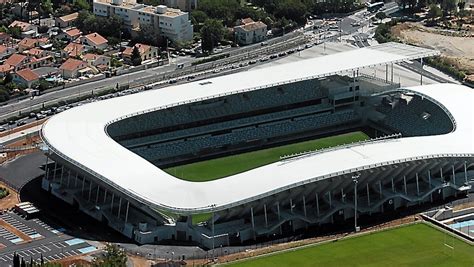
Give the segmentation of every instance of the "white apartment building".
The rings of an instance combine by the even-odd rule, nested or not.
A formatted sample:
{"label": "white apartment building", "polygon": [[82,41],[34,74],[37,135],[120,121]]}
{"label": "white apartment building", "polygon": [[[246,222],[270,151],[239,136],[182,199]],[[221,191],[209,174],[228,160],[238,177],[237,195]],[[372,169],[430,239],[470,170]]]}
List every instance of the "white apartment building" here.
{"label": "white apartment building", "polygon": [[188,12],[184,12],[178,9],[170,8],[163,5],[157,6],[149,6],[142,4],[137,4],[135,0],[94,0],[93,5],[94,14],[100,16],[111,16],[115,14],[123,19],[125,26],[132,30],[136,31],[145,25],[151,25],[154,29],[158,29],[160,35],[174,41],[188,41],[192,40],[193,34],[193,26],[190,21]]}

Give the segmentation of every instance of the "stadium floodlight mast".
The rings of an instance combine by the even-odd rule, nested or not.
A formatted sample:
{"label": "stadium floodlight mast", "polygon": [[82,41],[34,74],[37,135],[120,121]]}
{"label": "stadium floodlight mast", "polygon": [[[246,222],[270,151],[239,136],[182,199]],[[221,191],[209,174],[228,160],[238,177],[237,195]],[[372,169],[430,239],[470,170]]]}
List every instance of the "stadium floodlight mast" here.
{"label": "stadium floodlight mast", "polygon": [[355,232],[357,232],[359,231],[359,227],[357,225],[357,188],[358,180],[360,177],[360,173],[358,173],[354,175],[353,174],[352,179],[354,183],[354,220]]}

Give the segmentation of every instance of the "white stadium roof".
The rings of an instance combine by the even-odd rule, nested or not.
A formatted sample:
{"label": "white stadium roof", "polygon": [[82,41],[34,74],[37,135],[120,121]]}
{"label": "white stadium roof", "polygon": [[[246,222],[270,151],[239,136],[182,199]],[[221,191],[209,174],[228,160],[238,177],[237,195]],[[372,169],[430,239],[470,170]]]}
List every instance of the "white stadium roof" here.
{"label": "white stadium roof", "polygon": [[[474,116],[474,93],[466,87],[452,84],[440,84],[410,88],[405,90],[433,99],[449,111],[456,123],[456,128],[452,133],[436,136],[403,138],[355,146],[326,152],[283,163],[279,162],[217,180],[206,182],[190,182],[173,177],[122,146],[109,137],[105,129],[108,124],[126,117],[174,105],[255,88],[264,87],[274,84],[313,77],[321,77],[344,71],[357,69],[375,65],[414,59],[409,55],[404,55],[400,52],[412,47],[404,45],[388,52],[365,48],[263,69],[249,71],[141,93],[97,102],[74,108],[54,116],[45,123],[42,129],[42,138],[51,151],[94,175],[116,189],[155,208],[168,210],[180,213],[195,213],[228,208],[309,182],[382,164],[390,164],[402,161],[430,157],[453,156],[474,156],[474,146],[472,141]],[[419,57],[433,52],[432,50],[420,49]],[[199,85],[206,81],[213,82],[206,85]]]}

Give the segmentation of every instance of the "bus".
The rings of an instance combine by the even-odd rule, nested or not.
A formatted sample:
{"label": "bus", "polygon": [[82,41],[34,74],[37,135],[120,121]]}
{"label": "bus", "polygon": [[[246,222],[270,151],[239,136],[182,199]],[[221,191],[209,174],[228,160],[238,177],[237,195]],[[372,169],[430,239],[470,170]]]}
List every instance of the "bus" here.
{"label": "bus", "polygon": [[374,3],[366,3],[367,9],[368,11],[372,13],[376,12],[381,9],[384,5],[384,2],[376,2]]}

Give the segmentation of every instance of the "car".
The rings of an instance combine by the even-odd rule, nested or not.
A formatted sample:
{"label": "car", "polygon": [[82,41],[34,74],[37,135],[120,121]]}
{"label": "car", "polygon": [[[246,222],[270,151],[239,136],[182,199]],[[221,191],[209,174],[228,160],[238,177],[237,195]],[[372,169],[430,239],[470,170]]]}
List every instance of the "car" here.
{"label": "car", "polygon": [[287,53],[285,52],[280,52],[278,55],[278,57],[283,57],[287,55]]}
{"label": "car", "polygon": [[195,76],[193,75],[189,75],[187,78],[188,81],[191,80],[195,79]]}
{"label": "car", "polygon": [[258,62],[255,60],[250,60],[249,63],[251,65],[255,64]]}
{"label": "car", "polygon": [[290,49],[292,50],[288,50],[287,53],[288,54],[292,54],[296,52],[296,50],[294,49]]}
{"label": "car", "polygon": [[8,122],[8,125],[15,125],[16,121],[12,120]]}
{"label": "car", "polygon": [[44,114],[39,113],[39,114],[36,115],[36,119],[38,120],[43,119],[46,117]]}
{"label": "car", "polygon": [[269,58],[267,57],[263,57],[259,59],[261,63],[262,62],[265,62],[269,60]]}
{"label": "car", "polygon": [[18,121],[16,124],[17,126],[21,126],[26,124],[26,121],[24,120],[20,120],[22,121]]}
{"label": "car", "polygon": [[2,126],[0,128],[0,132],[2,132],[6,131],[6,128]]}
{"label": "car", "polygon": [[261,46],[267,46],[269,44],[267,42],[263,42],[262,41]]}
{"label": "car", "polygon": [[304,49],[304,47],[301,47],[301,46],[297,48],[297,51],[303,51]]}
{"label": "car", "polygon": [[220,71],[220,69],[217,69],[217,68],[213,70],[213,73],[219,73]]}
{"label": "car", "polygon": [[167,82],[170,84],[174,84],[177,83],[177,80],[175,79],[171,79]]}
{"label": "car", "polygon": [[35,118],[36,117],[36,113],[32,112],[30,113],[29,114],[29,118]]}
{"label": "car", "polygon": [[271,56],[270,54],[270,59],[274,59],[278,57],[278,55],[276,54],[272,54]]}
{"label": "car", "polygon": [[352,28],[353,27],[357,27],[362,25],[358,22],[355,22],[351,23]]}
{"label": "car", "polygon": [[305,47],[306,49],[307,47],[307,49],[312,47],[314,45],[310,44],[306,44]]}

